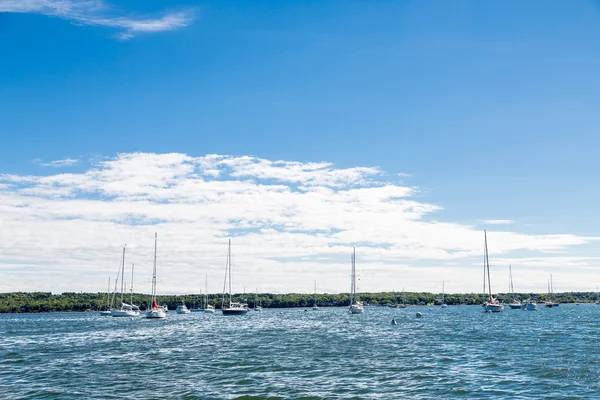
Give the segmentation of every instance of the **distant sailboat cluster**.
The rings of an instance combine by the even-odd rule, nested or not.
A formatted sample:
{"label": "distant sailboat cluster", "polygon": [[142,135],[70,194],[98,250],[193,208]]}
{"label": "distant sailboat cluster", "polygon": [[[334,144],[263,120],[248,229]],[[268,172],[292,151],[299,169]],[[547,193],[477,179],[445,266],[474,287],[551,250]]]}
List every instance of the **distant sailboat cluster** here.
{"label": "distant sailboat cluster", "polygon": [[[122,254],[112,296],[110,291],[111,281],[109,277],[105,300],[106,308],[99,311],[101,316],[126,317],[141,317],[149,319],[165,319],[168,312],[168,305],[159,305],[157,299],[157,233],[154,235],[154,250],[151,295],[146,309],[143,313],[133,302],[134,264],[131,265],[131,279],[129,304],[125,302],[126,298],[125,266],[126,246],[123,246]],[[224,315],[246,315],[249,310],[247,302],[233,301],[232,280],[232,262],[231,241],[229,239],[226,260],[220,311]],[[484,231],[483,286],[483,293],[487,299],[482,305],[484,312],[495,313],[504,312],[505,304],[493,297],[491,283],[487,231]],[[350,257],[351,265],[349,301],[348,312],[352,314],[363,314],[365,310],[364,304],[359,299],[356,270],[356,248],[353,247]],[[216,310],[214,306],[210,304],[208,290],[208,275],[206,275],[204,292],[198,308],[188,308],[183,299],[175,310],[177,314],[204,313],[214,314]],[[509,264],[509,287],[510,301],[507,305],[512,309],[519,309],[529,311],[536,311],[539,307],[532,298],[522,302],[516,298],[514,288],[512,266]],[[560,306],[553,301],[554,285],[552,274],[548,281],[548,293],[545,307],[550,308]],[[263,310],[261,302],[256,288],[254,299],[253,310],[259,312]],[[396,308],[407,308],[403,287],[402,303],[397,303],[397,296],[389,307]],[[442,308],[446,308],[445,282],[442,282],[441,300],[437,300]],[[315,298],[311,310],[319,310],[316,281],[314,281],[314,290]],[[596,300],[596,304],[600,304],[600,300]],[[434,305],[433,301],[426,305]]]}

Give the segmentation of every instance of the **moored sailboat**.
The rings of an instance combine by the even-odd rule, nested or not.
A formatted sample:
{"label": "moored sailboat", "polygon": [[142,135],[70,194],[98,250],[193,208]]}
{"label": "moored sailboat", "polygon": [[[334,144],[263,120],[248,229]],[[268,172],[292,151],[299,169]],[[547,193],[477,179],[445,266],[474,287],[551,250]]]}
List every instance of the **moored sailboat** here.
{"label": "moored sailboat", "polygon": [[489,266],[489,258],[487,242],[487,233],[488,232],[484,231],[485,244],[484,261],[484,293],[485,291],[485,277],[487,271],[488,295],[488,301],[484,302],[482,306],[486,312],[504,312],[504,305],[492,296],[491,282]]}
{"label": "moored sailboat", "polygon": [[201,303],[201,307],[197,309],[193,309],[191,310],[192,312],[215,313],[215,307],[210,304],[209,305],[208,296],[208,279],[206,274],[205,285],[205,291],[203,305],[203,307]]}
{"label": "moored sailboat", "polygon": [[[246,303],[236,302],[232,302],[232,292],[231,288],[232,284],[231,279],[231,240],[229,240],[226,266],[225,277],[222,300],[221,309],[223,315],[246,315],[248,312],[248,306]],[[229,300],[227,305],[225,299],[225,290],[227,286],[227,281],[229,284]]]}
{"label": "moored sailboat", "polygon": [[110,305],[109,306],[110,298],[110,277],[108,280],[108,285],[106,295],[106,305],[107,309],[105,310],[101,310],[99,311],[99,315],[104,316],[111,316]]}
{"label": "moored sailboat", "polygon": [[153,266],[152,289],[152,296],[146,311],[143,316],[148,319],[162,319],[166,318],[166,313],[165,308],[159,306],[156,297],[156,282],[157,260],[157,233],[155,233],[154,255]]}
{"label": "moored sailboat", "polygon": [[351,314],[361,314],[364,312],[364,308],[363,303],[359,301],[358,296],[356,292],[356,257],[355,248],[353,248],[353,252],[351,256],[351,282],[350,301],[350,305],[349,310]]}
{"label": "moored sailboat", "polygon": [[509,287],[512,298],[511,304],[510,302],[508,306],[512,309],[522,309],[524,306],[521,302],[515,299],[514,288],[513,284],[512,271],[511,265],[509,265],[509,271],[510,287]]}
{"label": "moored sailboat", "polygon": [[[126,248],[124,245],[123,250],[121,268],[121,305],[119,308],[115,308],[111,309],[111,315],[114,317],[135,317],[139,316],[139,307],[131,304],[124,303],[124,299],[125,283],[124,279],[125,257],[125,252]],[[131,298],[130,302],[132,303],[133,289],[133,265],[132,267],[132,279],[131,294]]]}

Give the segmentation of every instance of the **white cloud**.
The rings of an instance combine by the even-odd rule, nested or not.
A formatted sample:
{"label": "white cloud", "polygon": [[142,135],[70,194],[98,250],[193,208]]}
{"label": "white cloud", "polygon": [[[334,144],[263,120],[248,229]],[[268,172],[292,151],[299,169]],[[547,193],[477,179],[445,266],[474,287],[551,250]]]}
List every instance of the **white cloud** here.
{"label": "white cloud", "polygon": [[140,33],[150,33],[174,30],[186,26],[191,22],[193,14],[190,10],[167,13],[155,18],[150,18],[135,16],[126,16],[116,15],[117,10],[112,8],[102,0],[0,0],[0,12],[11,13],[33,13],[57,17],[69,20],[81,25],[100,26],[119,29],[118,38],[125,40],[129,39]]}
{"label": "white cloud", "polygon": [[[441,279],[456,291],[477,291],[481,280],[479,265],[483,248],[483,234],[471,225],[436,221],[434,215],[444,212],[439,206],[424,202],[418,188],[405,186],[373,166],[340,168],[326,162],[273,161],[249,156],[208,155],[197,157],[184,154],[127,153],[96,162],[82,173],[64,173],[45,176],[0,174],[0,291],[48,289],[55,291],[103,290],[106,278],[116,271],[121,245],[127,243],[128,261],[136,264],[138,290],[148,290],[147,278],[151,272],[153,232],[159,233],[159,290],[165,293],[199,292],[205,272],[209,274],[211,290],[215,293],[221,286],[227,238],[233,237],[234,286],[237,291],[259,289],[272,292],[311,291],[313,279],[327,291],[347,291],[350,246],[357,246],[361,290],[373,291],[404,287],[408,290],[437,290]],[[488,237],[493,263],[524,260],[521,267],[554,268],[571,249],[598,239],[570,234],[530,235],[506,231],[490,231]],[[597,262],[591,259],[571,264],[580,271],[586,271]],[[531,254],[528,261],[518,255],[523,252]],[[43,279],[32,279],[30,274],[39,275]]]}
{"label": "white cloud", "polygon": [[512,224],[513,222],[512,220],[504,219],[497,219],[493,220],[482,220],[481,222],[485,224],[494,225],[501,225]]}
{"label": "white cloud", "polygon": [[45,163],[38,159],[37,159],[33,161],[40,165],[46,167],[65,167],[72,166],[78,163],[79,161],[80,160],[70,158],[66,157],[68,158],[57,160],[56,160]]}

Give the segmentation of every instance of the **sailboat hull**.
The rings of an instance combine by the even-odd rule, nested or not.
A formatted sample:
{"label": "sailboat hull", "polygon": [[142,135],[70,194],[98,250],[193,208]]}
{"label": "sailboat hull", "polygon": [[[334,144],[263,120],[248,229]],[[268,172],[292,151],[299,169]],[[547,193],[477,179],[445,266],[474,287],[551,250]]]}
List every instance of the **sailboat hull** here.
{"label": "sailboat hull", "polygon": [[112,315],[111,312],[112,311],[100,311],[99,314],[101,316],[110,316]]}
{"label": "sailboat hull", "polygon": [[504,310],[504,305],[502,304],[485,304],[483,307],[486,312],[495,312],[493,313],[499,312],[503,312]]}
{"label": "sailboat hull", "polygon": [[111,315],[114,317],[137,317],[139,316],[139,312],[138,311],[126,310],[111,310]]}
{"label": "sailboat hull", "polygon": [[523,308],[523,310],[530,311],[537,311],[537,304],[535,303],[527,303]]}
{"label": "sailboat hull", "polygon": [[522,309],[523,307],[523,305],[521,304],[509,304],[509,307],[512,309]]}
{"label": "sailboat hull", "polygon": [[166,318],[166,313],[161,309],[152,309],[154,310],[146,311],[143,316],[147,319],[162,319]]}
{"label": "sailboat hull", "polygon": [[364,313],[364,309],[365,308],[354,305],[352,306],[350,306],[349,310],[351,314],[360,314]]}

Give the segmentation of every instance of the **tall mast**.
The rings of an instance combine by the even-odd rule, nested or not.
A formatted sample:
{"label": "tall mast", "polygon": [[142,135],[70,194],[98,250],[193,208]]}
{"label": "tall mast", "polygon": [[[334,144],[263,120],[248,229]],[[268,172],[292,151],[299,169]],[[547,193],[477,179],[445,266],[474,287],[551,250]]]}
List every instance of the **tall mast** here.
{"label": "tall mast", "polygon": [[204,308],[207,309],[208,307],[208,297],[207,280],[207,273],[205,276],[205,301]]}
{"label": "tall mast", "polygon": [[488,281],[489,299],[490,303],[492,302],[492,298],[491,283],[489,265],[489,257],[487,243],[487,233],[484,229],[485,247],[485,255],[486,261],[487,275]]}
{"label": "tall mast", "polygon": [[157,261],[157,234],[155,231],[155,243],[154,247],[153,268],[152,289],[152,302],[154,303],[156,299],[156,281]]}
{"label": "tall mast", "polygon": [[350,307],[353,303],[354,287],[354,256],[355,255],[351,254],[351,282],[350,301]]}
{"label": "tall mast", "polygon": [[510,282],[510,286],[509,288],[512,295],[513,300],[513,302],[515,297],[514,294],[514,289],[512,276],[512,272],[511,265],[509,265],[509,272]]}
{"label": "tall mast", "polygon": [[232,284],[231,279],[231,239],[229,239],[228,252],[228,257],[229,277],[229,298],[230,304],[231,306],[232,298],[232,293],[231,288]]}
{"label": "tall mast", "polygon": [[124,273],[125,257],[125,253],[126,245],[124,245],[123,250],[122,260],[121,279],[121,304],[123,304],[124,288],[125,288],[124,279]]}
{"label": "tall mast", "polygon": [[130,293],[131,291],[130,298],[130,304],[133,305],[133,291],[134,273],[134,264],[132,264],[132,271],[131,280],[131,284]]}
{"label": "tall mast", "polygon": [[443,280],[443,286],[442,299],[442,303],[446,302],[445,301],[445,283]]}

